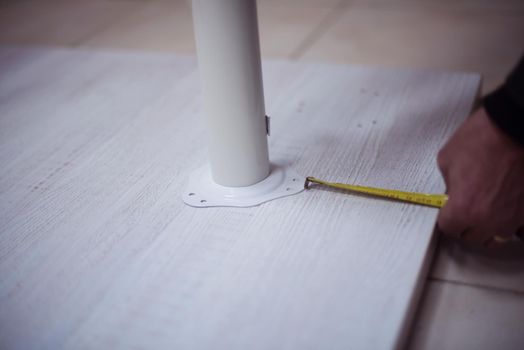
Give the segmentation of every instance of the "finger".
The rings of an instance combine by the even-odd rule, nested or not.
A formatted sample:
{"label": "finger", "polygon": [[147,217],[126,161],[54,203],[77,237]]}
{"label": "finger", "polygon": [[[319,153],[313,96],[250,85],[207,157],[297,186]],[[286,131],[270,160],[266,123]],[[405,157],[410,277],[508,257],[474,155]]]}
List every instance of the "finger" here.
{"label": "finger", "polygon": [[504,244],[514,241],[514,236],[510,236],[506,235],[507,236],[497,235],[496,235],[492,237],[491,236],[490,240],[497,243]]}
{"label": "finger", "polygon": [[485,230],[479,227],[475,227],[467,230],[461,237],[461,242],[466,245],[480,247],[485,247],[494,244],[500,244],[499,240],[494,242],[494,236],[491,231]]}
{"label": "finger", "polygon": [[500,240],[498,236],[492,236],[487,239],[482,243],[482,247],[488,249],[495,249],[506,244],[505,241]]}
{"label": "finger", "polygon": [[[511,230],[516,233],[497,234],[493,235],[486,232],[488,231],[477,233],[477,241],[474,243],[478,242],[478,240],[483,239],[482,246],[490,248],[496,248],[505,246],[509,244],[513,244],[516,242],[521,242],[515,230]],[[491,232],[512,232],[510,231],[496,231],[492,230]]]}
{"label": "finger", "polygon": [[520,260],[522,256],[524,245],[515,233],[514,235],[508,237],[504,236],[495,236],[484,244],[483,249],[485,252],[494,253],[498,255],[503,253],[503,257],[507,258],[516,257]]}
{"label": "finger", "polygon": [[474,228],[468,227],[470,228],[467,228],[463,231],[461,233],[458,237],[460,239],[471,239],[469,238],[475,235],[475,231]]}
{"label": "finger", "polygon": [[507,244],[508,243],[523,243],[524,239],[524,236],[522,236],[522,232],[518,232],[521,230],[519,230],[513,234],[509,235],[495,235],[493,238],[495,242]]}
{"label": "finger", "polygon": [[438,168],[443,176],[446,186],[448,185],[448,181],[447,181],[449,176],[448,172],[449,166],[449,158],[446,151],[446,146],[448,145],[446,145],[438,152],[437,157],[437,164]]}
{"label": "finger", "polygon": [[449,237],[457,238],[458,239],[465,235],[469,228],[466,222],[460,216],[454,215],[454,211],[448,204],[441,209],[438,216],[437,221],[437,227],[440,232],[445,235]]}
{"label": "finger", "polygon": [[524,226],[523,226],[519,228],[515,234],[520,240],[524,242]]}

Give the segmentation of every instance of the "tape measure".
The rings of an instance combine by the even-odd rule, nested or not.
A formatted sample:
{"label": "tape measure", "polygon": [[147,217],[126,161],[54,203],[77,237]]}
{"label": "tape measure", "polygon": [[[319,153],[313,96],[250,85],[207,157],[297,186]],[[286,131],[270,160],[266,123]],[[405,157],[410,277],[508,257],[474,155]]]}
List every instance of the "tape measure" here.
{"label": "tape measure", "polygon": [[[384,198],[432,207],[441,208],[447,203],[449,197],[445,194],[430,194],[414,192],[410,192],[372,187],[329,182],[312,177],[307,177],[304,185],[305,189],[310,189],[309,184],[314,183],[333,188]],[[495,235],[493,238],[495,242],[504,244],[514,242],[524,242],[524,237],[514,233],[512,236]]]}
{"label": "tape measure", "polygon": [[363,186],[329,182],[312,177],[307,177],[304,186],[306,189],[310,189],[309,184],[314,183],[333,188],[379,197],[427,206],[441,208],[445,205],[448,199],[448,196],[444,194],[431,194],[411,192]]}

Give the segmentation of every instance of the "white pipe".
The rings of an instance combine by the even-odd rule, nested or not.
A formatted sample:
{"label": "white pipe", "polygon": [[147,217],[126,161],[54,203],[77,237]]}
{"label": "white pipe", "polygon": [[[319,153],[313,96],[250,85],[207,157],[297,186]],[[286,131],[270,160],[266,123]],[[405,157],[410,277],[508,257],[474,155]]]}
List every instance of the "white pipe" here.
{"label": "white pipe", "polygon": [[256,4],[256,0],[193,0],[192,4],[195,35],[199,69],[203,93],[208,132],[208,143],[212,177],[217,184],[230,187],[239,187],[252,185],[265,179],[269,174],[269,163],[259,43]]}

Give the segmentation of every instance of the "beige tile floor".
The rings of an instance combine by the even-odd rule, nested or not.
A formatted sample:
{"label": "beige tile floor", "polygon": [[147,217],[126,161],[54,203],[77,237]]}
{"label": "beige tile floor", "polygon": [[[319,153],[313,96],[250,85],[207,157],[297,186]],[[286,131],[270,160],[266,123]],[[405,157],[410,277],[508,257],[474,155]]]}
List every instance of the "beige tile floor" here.
{"label": "beige tile floor", "polygon": [[430,281],[426,290],[424,307],[420,309],[419,317],[424,322],[417,322],[413,325],[409,348],[416,349],[452,350],[457,349],[491,349],[518,350],[524,348],[522,319],[524,312],[524,301],[522,293],[515,293],[494,289],[473,287],[465,284],[439,281]]}
{"label": "beige tile floor", "polygon": [[[484,92],[489,91],[499,84],[524,51],[524,0],[259,0],[259,10],[262,57],[312,62],[387,65],[481,72],[484,77]],[[447,241],[440,245],[424,296],[414,324],[409,347],[413,349],[511,349],[524,348],[524,259],[504,260],[479,256]],[[189,0],[0,0],[0,44],[65,46],[176,52],[186,54],[194,54],[191,14]]]}
{"label": "beige tile floor", "polygon": [[437,2],[408,3],[398,0],[392,2],[369,2],[361,1],[355,2],[336,18],[322,36],[307,48],[301,58],[307,60],[361,63],[394,66],[403,66],[474,71],[483,73],[486,90],[490,90],[500,84],[509,69],[522,53],[524,38],[524,7],[515,6],[515,10],[501,13],[474,7],[459,7],[454,3],[448,8]]}

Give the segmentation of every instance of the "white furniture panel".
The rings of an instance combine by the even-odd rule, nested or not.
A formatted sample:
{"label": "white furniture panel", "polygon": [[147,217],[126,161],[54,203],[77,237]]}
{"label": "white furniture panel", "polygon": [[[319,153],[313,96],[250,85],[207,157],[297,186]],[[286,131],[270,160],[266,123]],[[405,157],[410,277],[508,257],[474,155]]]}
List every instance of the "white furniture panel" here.
{"label": "white furniture panel", "polygon": [[[212,349],[386,349],[401,345],[431,256],[435,209],[317,189],[248,209],[197,209],[183,205],[180,196],[190,173],[207,161],[196,62],[192,57],[80,50],[3,48],[0,55],[0,349],[122,349],[127,348]],[[329,180],[428,192],[441,192],[445,189],[435,164],[436,151],[470,110],[479,85],[479,76],[471,74],[269,62],[263,66],[268,114],[272,117],[270,159],[288,163],[303,176],[312,175]]]}

